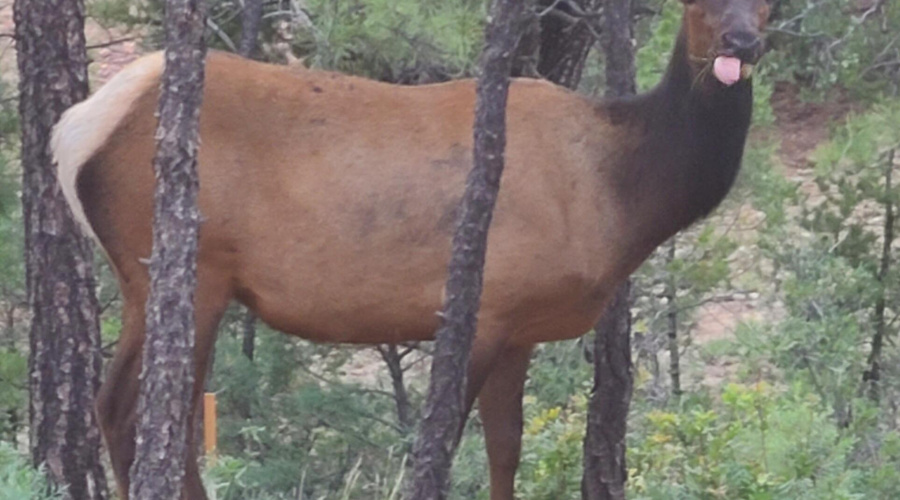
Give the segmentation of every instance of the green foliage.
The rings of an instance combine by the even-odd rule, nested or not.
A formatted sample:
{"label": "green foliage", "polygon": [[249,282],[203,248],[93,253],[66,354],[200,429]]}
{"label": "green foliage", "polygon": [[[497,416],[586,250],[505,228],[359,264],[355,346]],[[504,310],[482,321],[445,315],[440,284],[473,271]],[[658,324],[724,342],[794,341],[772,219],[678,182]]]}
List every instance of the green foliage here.
{"label": "green foliage", "polygon": [[532,396],[535,402],[539,402],[542,408],[562,407],[569,404],[573,394],[584,394],[590,390],[593,378],[593,369],[591,365],[585,362],[585,353],[583,342],[589,342],[590,337],[586,336],[578,341],[557,342],[544,344],[536,346],[529,372],[529,380],[526,386],[528,394]]}
{"label": "green foliage", "polygon": [[582,465],[582,449],[586,426],[587,404],[586,392],[582,392],[572,398],[566,406],[552,406],[536,405],[534,397],[525,397],[526,421],[523,438],[522,464],[517,477],[518,493],[524,498],[540,500],[580,499],[580,489]]}
{"label": "green foliage", "polygon": [[[758,143],[746,149],[744,156],[741,173],[738,179],[738,187],[742,192],[750,193],[754,208],[760,211],[765,218],[767,232],[761,234],[763,240],[767,237],[772,237],[773,233],[783,229],[788,221],[789,216],[788,209],[800,202],[800,196],[797,184],[786,179],[775,160],[777,147],[770,143]],[[771,242],[776,244],[782,240],[782,235],[774,235]],[[766,241],[760,243],[766,245]]]}
{"label": "green foliage", "polygon": [[[871,338],[881,327],[888,339],[882,357],[882,365],[892,367],[899,355],[890,339],[896,336],[894,305],[898,296],[896,272],[882,267],[886,207],[897,199],[896,181],[887,182],[896,169],[889,160],[890,152],[899,146],[897,102],[875,105],[871,110],[835,128],[832,139],[815,152],[814,186],[806,186],[802,191],[772,170],[755,164],[747,178],[757,205],[766,217],[758,238],[780,313],[777,320],[745,324],[737,329],[734,355],[740,358],[743,376],[789,384],[793,398],[785,409],[797,407],[800,400],[815,414],[809,423],[797,423],[795,429],[815,428],[841,446],[830,451],[822,449],[808,455],[832,460],[826,475],[816,474],[814,487],[831,474],[835,476],[826,493],[808,493],[803,489],[784,494],[787,499],[826,494],[826,498],[897,498],[896,420],[884,410],[885,400],[897,404],[896,371],[889,367],[883,376],[881,401],[864,398],[863,377],[870,367]],[[878,316],[875,305],[882,299],[888,304],[885,316]],[[894,261],[890,251],[887,262]]]}
{"label": "green foliage", "polygon": [[[900,104],[886,100],[834,130],[833,139],[815,154],[814,193],[785,178],[777,162],[778,144],[755,137],[747,149],[737,190],[721,212],[680,238],[674,259],[656,255],[638,274],[635,336],[666,338],[665,313],[677,307],[680,331],[689,332],[696,307],[739,281],[762,294],[766,309],[759,321],[740,324],[734,336],[704,346],[700,363],[688,338],[682,338],[683,364],[702,372],[706,358],[734,359],[736,384],[709,390],[687,382],[680,401],[655,396],[644,372],[639,372],[629,431],[630,499],[900,499],[900,441],[894,408],[900,400],[900,355],[895,342],[898,273],[893,270],[879,280],[884,205],[897,200],[897,188],[886,189],[887,152],[900,146]],[[220,459],[206,470],[206,479],[216,499],[272,500],[294,498],[396,500],[412,438],[398,427],[389,385],[348,377],[348,366],[364,356],[358,351],[311,344],[261,329],[253,363],[242,356],[239,320],[230,313],[218,342],[212,389],[219,394]],[[413,84],[473,74],[481,44],[485,0],[307,0],[298,2],[267,2],[261,38],[267,58]],[[791,80],[816,96],[836,83],[867,99],[889,93],[897,86],[900,12],[896,1],[865,17],[842,0],[782,0],[772,23],[771,48],[755,75],[754,125],[757,132],[775,124],[771,101],[775,81]],[[527,500],[578,499],[587,396],[593,375],[580,340],[537,347],[526,388],[523,460],[517,480],[518,493]],[[0,310],[24,298],[15,103],[0,86]],[[651,89],[664,73],[681,20],[681,1],[654,0],[647,4],[661,12],[638,23],[638,88]],[[0,434],[18,435],[11,410],[22,420],[27,405],[24,321],[19,308],[13,332],[2,331],[0,354]],[[161,46],[160,0],[97,0],[88,3],[89,13],[112,27],[134,26],[148,49]],[[487,462],[477,413],[464,433],[453,474],[453,500],[488,498]],[[887,300],[888,340],[884,355],[885,390],[880,404],[860,396],[875,320],[872,307],[881,296]],[[43,478],[3,444],[0,448],[0,499],[42,498]],[[209,40],[212,47],[230,51],[240,35],[239,0],[212,0]],[[115,291],[108,269],[101,276],[101,303],[112,304],[102,319],[104,343],[113,341],[121,328]],[[761,220],[751,236],[733,236],[729,209],[750,199]],[[413,407],[420,406],[422,380],[408,382]],[[599,76],[602,62],[593,56],[587,74]],[[677,290],[675,304],[662,296],[670,284]],[[737,259],[751,260],[742,276],[734,266]]]}
{"label": "green foliage", "polygon": [[430,0],[317,0],[308,2],[311,25],[295,43],[302,57],[306,57],[313,66],[340,70],[351,73],[366,75],[389,81],[412,81],[440,79],[462,76],[471,73],[481,46],[484,14],[483,2],[467,0],[438,1]]}
{"label": "green foliage", "polygon": [[0,80],[0,438],[14,442],[27,412],[27,355],[18,340],[22,337],[25,324],[17,320],[25,302],[25,277],[22,247],[24,242],[21,212],[19,205],[18,194],[21,175],[15,156],[18,149],[18,123],[13,89]]}
{"label": "green foliage", "polygon": [[[674,315],[679,351],[683,351],[690,340],[689,333],[697,308],[716,295],[720,288],[728,289],[732,273],[730,257],[738,247],[727,231],[721,231],[722,223],[714,219],[703,223],[687,231],[685,235],[666,243],[651,256],[633,276],[633,332],[638,368],[647,370],[652,378],[652,384],[642,388],[639,383],[638,391],[646,390],[658,393],[664,385],[660,362],[660,353],[667,344],[672,327],[670,315]],[[675,391],[675,387],[669,387],[669,392]],[[674,255],[670,253],[674,244]]]}
{"label": "green foliage", "polygon": [[0,412],[0,435],[4,440],[15,441],[21,422],[25,417],[25,409],[28,403],[28,395],[27,391],[28,371],[27,360],[23,353],[10,350],[0,350]]}
{"label": "green foliage", "polygon": [[305,497],[318,498],[324,495],[339,495],[332,498],[390,498],[397,478],[402,473],[409,442],[396,423],[394,403],[389,393],[363,387],[358,383],[343,380],[345,367],[353,352],[314,344],[262,329],[259,334],[256,356],[252,363],[241,354],[241,341],[225,331],[217,345],[216,371],[212,385],[219,394],[220,418],[220,451],[226,458],[211,473],[212,480],[222,499],[269,498],[296,498],[301,490]]}
{"label": "green foliage", "polygon": [[885,91],[897,92],[899,65],[897,61],[900,51],[895,39],[896,26],[900,26],[900,6],[895,2],[848,2],[844,0],[823,0],[814,2],[803,0],[786,0],[780,2],[771,26],[770,45],[775,48],[769,63],[776,75],[783,79],[793,78],[815,89],[824,90],[836,84],[852,90],[862,98],[869,98]]}
{"label": "green foliage", "polygon": [[[481,47],[485,2],[478,0],[309,0],[304,2],[266,3],[261,36],[265,55],[270,59],[283,62],[299,58],[312,67],[338,70],[392,82],[415,83],[444,80],[471,74]],[[152,0],[132,4],[116,0],[102,0],[92,5],[91,13],[107,22],[151,27],[150,34],[143,42],[158,49],[162,43],[161,28],[162,2]],[[234,51],[241,34],[240,17],[241,2],[233,0],[214,0],[209,3],[211,29],[207,32],[207,40],[214,49]]]}
{"label": "green foliage", "polygon": [[899,198],[896,179],[887,185],[886,173],[900,148],[900,102],[894,101],[876,106],[866,114],[851,119],[836,131],[832,140],[817,151],[815,181],[825,200],[806,210],[805,227],[827,239],[837,254],[849,260],[851,264],[868,266],[873,275],[877,273],[877,263],[880,258],[880,247],[874,243],[882,236],[883,229],[868,219],[881,211],[878,207],[887,203],[895,204]]}
{"label": "green foliage", "polygon": [[713,403],[691,402],[677,412],[655,411],[638,420],[639,433],[648,433],[630,451],[632,474],[629,483],[636,499],[811,499],[846,499],[863,498],[859,487],[864,467],[848,467],[854,440],[841,433],[815,399],[798,390],[783,392],[760,382],[751,386],[730,384]]}
{"label": "green foliage", "polygon": [[[868,113],[851,119],[836,129],[832,140],[817,151],[815,173],[816,193],[801,200],[797,227],[769,224],[764,248],[777,270],[776,284],[783,292],[788,316],[774,327],[774,336],[765,346],[765,355],[783,369],[788,377],[800,377],[816,388],[822,399],[831,403],[838,419],[848,418],[865,370],[870,341],[877,330],[883,330],[888,337],[896,336],[896,324],[876,314],[875,305],[882,299],[888,304],[888,314],[892,314],[898,296],[896,268],[883,268],[886,211],[889,204],[896,214],[897,184],[894,179],[888,186],[889,173],[894,174],[897,168],[891,165],[891,152],[900,147],[896,124],[900,122],[900,106],[894,102],[873,107]],[[884,356],[896,356],[896,349],[891,347]],[[897,236],[896,221],[892,228],[892,242]],[[890,251],[886,256],[888,265],[894,260]]]}
{"label": "green foliage", "polygon": [[766,59],[763,59],[758,69],[755,70],[753,80],[753,127],[771,127],[775,122],[775,114],[771,104],[772,97],[774,93],[774,84],[776,80],[771,68],[766,63]]}
{"label": "green foliage", "polygon": [[17,205],[17,192],[19,180],[19,173],[14,160],[18,145],[19,136],[18,131],[18,115],[16,109],[17,100],[13,98],[15,90],[9,86],[2,80],[0,80],[0,220],[14,215]]}
{"label": "green foliage", "polygon": [[0,240],[0,302],[10,303],[20,301],[24,295],[24,265],[22,251],[24,238],[17,191],[19,180],[18,169],[14,169],[11,162],[5,161],[4,154],[0,149],[0,232],[3,236]]}
{"label": "green foliage", "polygon": [[140,14],[149,6],[150,2],[141,1],[133,2],[125,2],[118,0],[94,0],[86,3],[87,15],[93,19],[98,20],[107,25],[133,27],[145,20]]}
{"label": "green foliage", "polygon": [[636,51],[636,79],[638,90],[642,92],[650,89],[659,83],[667,68],[674,46],[674,41],[679,33],[683,8],[679,1],[668,0],[663,3],[661,14],[654,19],[649,38],[644,45]]}
{"label": "green foliage", "polygon": [[476,412],[470,419],[456,454],[451,478],[452,484],[449,500],[489,500],[488,475],[488,464],[481,424]]}
{"label": "green foliage", "polygon": [[50,488],[43,474],[33,468],[8,444],[0,441],[0,500],[50,500],[61,499],[62,495]]}
{"label": "green foliage", "polygon": [[[730,269],[727,258],[736,248],[736,243],[726,234],[719,231],[715,223],[707,223],[691,230],[688,238],[691,244],[679,247],[674,258],[670,260],[661,250],[643,266],[637,278],[638,282],[644,289],[659,288],[665,280],[671,279],[679,292],[679,299],[683,299],[681,309],[692,309],[705,296],[730,278]],[[648,314],[639,314],[639,318],[645,318],[652,323],[659,320],[657,312],[666,309],[666,305],[648,305],[649,309],[653,311],[653,318]],[[684,304],[696,304],[688,307]],[[647,297],[650,301],[655,297]]]}
{"label": "green foliage", "polygon": [[792,253],[790,262],[784,262],[783,267],[791,275],[782,282],[788,316],[782,321],[768,327],[745,326],[737,330],[737,337],[744,348],[741,353],[748,362],[747,367],[763,367],[769,363],[782,370],[785,378],[791,381],[804,382],[809,390],[815,391],[823,401],[831,406],[838,422],[846,419],[862,378],[866,353],[862,348],[866,340],[865,318],[858,313],[872,303],[870,293],[866,294],[864,284],[872,279],[863,272],[851,268],[843,260],[812,251]]}

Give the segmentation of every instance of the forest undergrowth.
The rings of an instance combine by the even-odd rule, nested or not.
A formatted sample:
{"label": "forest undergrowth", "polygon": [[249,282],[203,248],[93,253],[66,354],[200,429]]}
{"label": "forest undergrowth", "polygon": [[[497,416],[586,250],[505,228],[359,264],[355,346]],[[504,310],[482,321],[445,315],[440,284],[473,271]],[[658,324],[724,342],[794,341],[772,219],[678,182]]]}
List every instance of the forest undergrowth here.
{"label": "forest undergrowth", "polygon": [[[636,374],[628,438],[629,499],[768,499],[891,500],[900,498],[900,318],[895,220],[900,141],[899,63],[900,6],[882,1],[878,11],[853,10],[837,0],[783,1],[771,26],[771,50],[757,72],[756,117],[738,186],[718,211],[659,250],[635,276],[633,356]],[[402,346],[395,351],[318,345],[281,335],[257,323],[252,360],[246,355],[247,320],[243,311],[234,307],[223,322],[210,389],[219,396],[219,455],[204,468],[208,487],[218,500],[335,499],[397,500],[428,375],[429,345]],[[270,3],[264,36],[266,57],[281,62],[341,70],[386,80],[419,83],[471,75],[480,42],[483,1],[308,0]],[[0,500],[49,497],[39,472],[27,466],[27,325],[22,258],[12,41],[0,37],[0,434]],[[593,377],[588,340],[545,344],[536,349],[526,389],[524,451],[516,488],[524,500],[579,499],[587,398]],[[91,50],[91,76],[99,83],[160,41],[154,2],[89,1],[89,45],[111,44]],[[653,13],[638,20],[638,85],[645,90],[659,77],[678,23],[676,0],[645,2]],[[471,418],[454,466],[453,499],[487,499],[487,466],[477,411]],[[115,348],[120,303],[108,268],[99,279],[106,356]],[[239,2],[213,1],[211,43],[224,51],[239,32],[234,14]],[[596,94],[603,88],[601,56],[592,54],[581,91]],[[0,33],[11,32],[10,6],[0,2]]]}

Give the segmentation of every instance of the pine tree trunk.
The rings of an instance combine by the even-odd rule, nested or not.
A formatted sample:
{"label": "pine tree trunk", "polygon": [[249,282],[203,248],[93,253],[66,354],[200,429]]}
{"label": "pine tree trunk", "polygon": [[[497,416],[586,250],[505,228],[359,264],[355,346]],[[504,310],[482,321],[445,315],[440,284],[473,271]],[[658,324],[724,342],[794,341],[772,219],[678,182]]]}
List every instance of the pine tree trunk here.
{"label": "pine tree trunk", "polygon": [[147,337],[145,342],[139,401],[135,460],[130,471],[131,480],[129,493],[131,500],[160,499],[172,500],[180,497],[184,473],[193,380],[194,311],[193,296],[196,283],[196,253],[200,217],[196,205],[199,184],[196,166],[198,143],[198,130],[206,51],[203,42],[205,12],[203,0],[168,0],[166,7],[166,61],[159,107],[159,123],[157,131],[157,154],[153,162],[157,177],[153,237],[153,249],[150,266],[151,290],[147,305]]}
{"label": "pine tree trunk", "polygon": [[255,354],[256,322],[257,322],[257,318],[250,309],[246,310],[242,319],[242,352],[251,362],[254,360]]}
{"label": "pine tree trunk", "polygon": [[603,38],[602,43],[604,51],[607,97],[620,97],[636,94],[636,70],[634,58],[633,29],[633,0],[605,0],[605,6],[603,20]]}
{"label": "pine tree trunk", "polygon": [[[620,286],[613,301],[595,328],[594,384],[589,405],[588,421],[584,446],[584,469],[582,481],[582,496],[584,500],[617,500],[625,498],[624,486],[627,479],[625,439],[633,382],[630,342],[631,328],[631,281]],[[607,97],[618,97],[634,94],[636,88],[634,58],[632,39],[632,0],[605,0],[602,43],[606,61]]]}
{"label": "pine tree trunk", "polygon": [[633,381],[630,342],[631,316],[629,309],[631,289],[629,281],[617,290],[614,300],[596,327],[594,358],[594,384],[589,404],[587,431],[584,444],[584,471],[582,481],[582,499],[587,500],[618,500],[626,498],[624,487],[627,479],[627,473],[625,457],[626,447],[625,439],[627,418],[631,399]]}
{"label": "pine tree trunk", "polygon": [[[667,302],[666,306],[668,310],[666,314],[667,322],[667,328],[668,346],[670,358],[670,365],[669,370],[672,396],[677,400],[682,395],[680,360],[680,350],[678,338],[677,285],[674,275],[667,270],[667,279],[665,295]],[[674,261],[676,253],[676,245],[677,237],[673,236],[667,245],[666,263],[669,265]]]}
{"label": "pine tree trunk", "polygon": [[414,461],[412,482],[407,498],[411,500],[441,500],[447,496],[451,466],[464,413],[464,397],[467,367],[479,310],[487,235],[504,165],[506,109],[512,57],[518,42],[524,8],[522,0],[494,0],[486,33],[486,44],[481,62],[482,74],[478,81],[474,129],[474,163],[461,204],[461,215],[453,240],[442,323],[437,332],[429,388],[422,420],[413,453]]}
{"label": "pine tree trunk", "polygon": [[411,352],[410,347],[402,353],[399,351],[396,344],[389,344],[378,346],[378,350],[387,366],[391,379],[397,415],[398,424],[405,435],[412,429],[413,421],[412,408],[409,399],[404,380],[404,370],[402,364],[403,358]]}
{"label": "pine tree trunk", "polygon": [[894,238],[894,227],[895,221],[892,178],[895,156],[895,150],[890,150],[886,156],[885,177],[885,197],[883,203],[885,218],[883,229],[883,240],[881,260],[878,277],[881,288],[875,307],[874,315],[875,331],[872,341],[872,345],[868,360],[868,368],[864,374],[863,380],[866,385],[869,398],[876,403],[880,400],[881,362],[883,347],[887,328],[886,311],[886,300],[885,281],[890,270],[891,256],[891,248]]}
{"label": "pine tree trunk", "polygon": [[244,0],[244,4],[242,12],[242,30],[239,51],[240,55],[249,58],[256,58],[257,46],[263,11],[263,5],[262,0]]}
{"label": "pine tree trunk", "polygon": [[[241,320],[242,328],[242,354],[253,364],[255,357],[255,349],[257,326],[257,318],[251,310],[246,309]],[[253,404],[251,398],[245,396],[241,405],[240,414],[244,419],[251,419],[253,413],[252,408]]]}
{"label": "pine tree trunk", "polygon": [[28,298],[33,315],[30,333],[30,406],[31,452],[34,465],[45,465],[50,482],[66,488],[65,498],[81,500],[105,499],[108,495],[105,477],[100,461],[101,439],[94,412],[94,402],[101,370],[99,312],[94,286],[92,246],[73,220],[56,180],[55,165],[48,148],[51,129],[66,109],[86,97],[88,92],[83,3],[79,0],[15,0],[14,7],[17,48],[22,136],[23,200]]}

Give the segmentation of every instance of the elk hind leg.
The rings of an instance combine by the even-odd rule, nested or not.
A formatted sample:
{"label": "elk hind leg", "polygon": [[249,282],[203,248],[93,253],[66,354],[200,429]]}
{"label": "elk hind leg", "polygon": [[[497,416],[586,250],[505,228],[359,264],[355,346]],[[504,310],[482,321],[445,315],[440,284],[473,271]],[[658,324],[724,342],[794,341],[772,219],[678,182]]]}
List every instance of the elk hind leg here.
{"label": "elk hind leg", "polygon": [[128,499],[129,471],[135,451],[135,438],[136,410],[140,387],[139,377],[142,363],[142,352],[145,324],[144,306],[146,295],[141,292],[126,296],[123,306],[122,328],[115,355],[109,366],[103,383],[98,393],[96,409],[99,425],[110,456],[110,460],[118,488],[119,498]]}
{"label": "elk hind leg", "polygon": [[[116,354],[110,365],[103,384],[98,394],[97,407],[98,420],[110,455],[110,459],[121,499],[128,500],[129,473],[135,452],[135,432],[137,420],[137,410],[145,333],[145,313],[146,291],[125,293],[125,302],[123,308],[123,326]],[[229,288],[205,279],[201,270],[201,278],[196,292],[195,313],[196,328],[195,341],[195,380],[192,394],[195,412],[202,394],[208,362],[215,338],[218,324],[230,298]],[[184,480],[183,497],[187,500],[206,500],[196,461],[196,448],[193,444],[193,425],[189,425],[187,461]],[[188,422],[193,422],[193,413]]]}

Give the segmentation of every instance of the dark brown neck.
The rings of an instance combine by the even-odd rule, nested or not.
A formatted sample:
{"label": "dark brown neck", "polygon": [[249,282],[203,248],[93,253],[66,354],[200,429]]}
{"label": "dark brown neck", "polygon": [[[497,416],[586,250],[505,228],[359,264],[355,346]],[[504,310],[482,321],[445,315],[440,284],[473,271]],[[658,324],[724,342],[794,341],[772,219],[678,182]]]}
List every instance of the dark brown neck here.
{"label": "dark brown neck", "polygon": [[634,247],[648,252],[677,232],[710,212],[721,202],[732,186],[740,166],[752,112],[752,84],[748,81],[742,81],[730,87],[721,86],[710,73],[698,80],[688,59],[686,38],[683,32],[679,37],[668,69],[661,83],[650,92],[633,98],[608,101],[601,104],[601,112],[607,113],[613,125],[625,128],[629,136],[628,145],[620,154],[612,176],[620,209],[627,222],[633,226]]}

